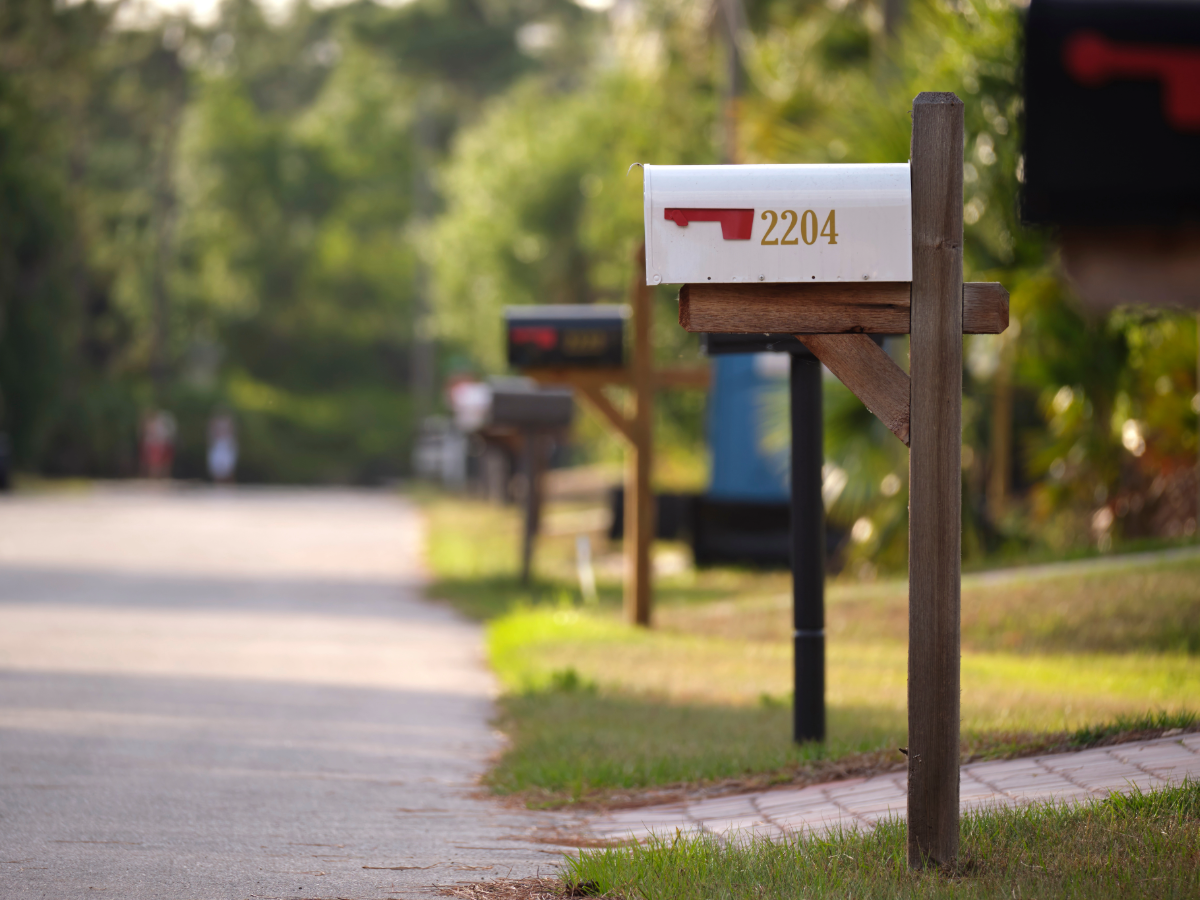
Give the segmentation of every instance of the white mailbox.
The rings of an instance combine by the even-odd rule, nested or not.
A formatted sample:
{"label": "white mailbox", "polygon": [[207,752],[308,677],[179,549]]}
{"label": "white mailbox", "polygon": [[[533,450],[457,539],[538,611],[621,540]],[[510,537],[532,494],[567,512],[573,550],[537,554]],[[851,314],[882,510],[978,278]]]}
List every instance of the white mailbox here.
{"label": "white mailbox", "polygon": [[912,281],[910,165],[906,164],[686,166],[644,166],[644,201],[647,284],[715,282]]}

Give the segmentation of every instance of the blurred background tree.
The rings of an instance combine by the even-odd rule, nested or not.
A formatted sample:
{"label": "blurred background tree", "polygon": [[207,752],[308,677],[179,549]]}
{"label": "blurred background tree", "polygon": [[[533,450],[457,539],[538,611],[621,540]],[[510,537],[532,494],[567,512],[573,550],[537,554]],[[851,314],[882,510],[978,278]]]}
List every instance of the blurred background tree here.
{"label": "blurred background tree", "polygon": [[[955,90],[967,102],[966,277],[1003,281],[1012,293],[1013,327],[1004,335],[967,338],[964,411],[964,503],[967,551],[977,557],[1101,546],[1146,537],[1190,536],[1196,530],[1196,330],[1193,318],[1169,314],[1084,318],[1060,273],[1051,237],[1019,224],[1021,9],[1004,0],[747,0],[417,0],[393,9],[364,0],[315,10],[304,1],[266,12],[250,0],[228,0],[204,23],[120,3],[7,0],[0,9],[0,411],[19,469],[46,475],[123,476],[135,474],[138,420],[149,408],[169,408],[181,423],[177,475],[202,477],[206,421],[217,409],[231,410],[241,427],[241,478],[258,481],[369,483],[405,474],[420,416],[436,409],[446,376],[503,370],[500,311],[507,304],[622,302],[632,277],[631,254],[641,234],[641,177],[631,163],[896,161],[907,158],[910,100],[920,90]],[[848,559],[864,573],[905,562],[906,454],[838,383],[827,385],[827,500],[833,520],[853,534]],[[702,458],[703,398],[682,391],[663,395],[657,423],[665,454]],[[696,357],[696,343],[674,325],[673,293],[657,294],[658,354],[664,362]],[[616,453],[592,425],[580,431],[585,458]],[[903,363],[907,344],[895,339],[888,348]]]}
{"label": "blurred background tree", "polygon": [[[885,162],[908,158],[910,99],[922,90],[953,90],[966,102],[965,225],[965,279],[1003,282],[1012,295],[1012,326],[1004,335],[966,337],[964,384],[964,552],[970,559],[1043,550],[1058,553],[1092,544],[1107,550],[1115,538],[1194,535],[1196,525],[1196,331],[1193,317],[1180,314],[1089,319],[1079,312],[1058,266],[1052,236],[1020,224],[1021,142],[1020,9],[1002,0],[912,2],[889,35],[881,8],[869,3],[814,5],[807,16],[773,18],[769,26],[741,41],[755,91],[746,99],[743,138],[747,162]],[[907,454],[838,382],[827,384],[827,501],[832,521],[850,531],[849,561],[863,573],[905,565],[907,553]],[[1157,427],[1154,456],[1142,442],[1151,417]],[[1158,357],[1130,351],[1151,342],[1170,351]],[[906,362],[906,341],[888,341],[894,356]]]}

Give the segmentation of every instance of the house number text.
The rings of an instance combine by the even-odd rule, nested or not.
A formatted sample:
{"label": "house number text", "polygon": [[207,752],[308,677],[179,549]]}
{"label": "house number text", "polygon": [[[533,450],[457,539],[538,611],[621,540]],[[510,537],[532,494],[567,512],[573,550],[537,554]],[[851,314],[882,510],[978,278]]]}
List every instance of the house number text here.
{"label": "house number text", "polygon": [[[798,245],[801,240],[807,245],[813,245],[819,237],[825,237],[831,245],[837,244],[837,236],[835,216],[836,210],[830,210],[819,232],[817,214],[812,210],[806,210],[798,216],[795,211],[790,209],[778,213],[773,210],[765,210],[761,215],[761,219],[770,223],[760,243],[765,246]],[[788,225],[782,237],[769,239],[774,230],[781,223]],[[799,224],[799,237],[790,236]]]}

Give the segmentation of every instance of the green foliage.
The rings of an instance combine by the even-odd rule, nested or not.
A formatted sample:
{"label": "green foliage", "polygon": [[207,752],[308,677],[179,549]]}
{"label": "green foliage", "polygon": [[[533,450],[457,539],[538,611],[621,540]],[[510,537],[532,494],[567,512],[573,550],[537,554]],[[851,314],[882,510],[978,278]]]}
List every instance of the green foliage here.
{"label": "green foliage", "polygon": [[[465,348],[488,371],[503,369],[502,307],[532,303],[623,302],[633,273],[632,253],[640,235],[642,216],[641,181],[631,164],[641,161],[692,163],[713,161],[705,134],[710,125],[708,105],[669,95],[659,81],[629,73],[608,73],[568,94],[544,79],[529,79],[492,105],[484,120],[461,136],[440,181],[447,208],[428,238],[438,305],[436,313],[439,334]],[[677,356],[685,344],[673,317],[657,329],[659,357]]]}
{"label": "green foliage", "polygon": [[43,0],[15,0],[0,7],[0,246],[0,430],[10,433],[16,465],[55,474],[115,474],[132,472],[137,416],[136,386],[126,368],[138,351],[129,284],[146,273],[155,224],[164,212],[154,193],[162,147],[180,91],[179,68],[162,49],[157,35],[109,31],[113,9],[89,4],[63,6]]}
{"label": "green foliage", "polygon": [[[240,423],[241,476],[253,480],[371,480],[403,472],[414,426],[407,389],[419,278],[414,238],[421,211],[423,155],[439,149],[419,132],[425,123],[445,133],[481,99],[530,66],[513,37],[532,7],[498,16],[476,4],[426,1],[395,12],[364,3],[319,12],[299,3],[285,20],[271,24],[251,0],[230,0],[210,28],[167,17],[140,28],[114,28],[113,7],[16,0],[0,9],[0,125],[0,182],[5,190],[1,292],[0,430],[12,431],[19,465],[46,473],[120,475],[135,472],[138,419],[148,407],[172,409],[180,423],[176,475],[202,475],[206,421],[218,409],[230,410]],[[550,4],[566,21],[587,16],[571,3]],[[478,25],[471,39],[458,27],[470,19]],[[453,65],[468,45],[472,64]]]}
{"label": "green foliage", "polygon": [[[413,216],[415,164],[411,109],[414,92],[387,61],[347,39],[335,22],[299,13],[283,32],[268,29],[250,12],[242,9],[232,23],[228,68],[207,72],[199,79],[182,146],[180,261],[175,287],[192,315],[190,341],[215,343],[228,362],[219,369],[220,395],[240,420],[244,477],[254,480],[353,481],[397,474],[413,428],[406,389],[416,262],[401,228]],[[299,68],[305,90],[285,90],[279,80]],[[296,47],[301,64],[280,54],[288,44]]]}
{"label": "green foliage", "polygon": [[[1057,265],[1049,234],[1021,225],[1018,204],[1021,175],[1020,14],[1012,5],[979,0],[914,2],[895,41],[879,40],[868,56],[845,51],[856,33],[873,29],[874,7],[853,3],[774,22],[748,44],[749,72],[758,91],[747,100],[743,133],[748,159],[767,162],[886,162],[907,159],[912,98],[923,90],[954,90],[965,102],[967,160],[964,168],[965,278],[1002,281],[1011,293],[1012,324],[1006,335],[965,338],[964,407],[964,552],[968,559],[1041,547],[1061,552],[1089,543],[1110,550],[1116,540],[1195,531],[1194,469],[1197,419],[1190,405],[1196,386],[1194,321],[1176,314],[1116,314],[1101,318],[1080,312]],[[841,386],[827,391],[827,457],[847,483],[829,509],[831,520],[846,529],[861,519],[869,523],[846,551],[853,571],[903,568],[907,553],[905,454]],[[994,467],[1002,465],[1001,444],[1016,458],[1010,476],[1025,501],[1008,509],[991,507],[986,488]],[[1015,395],[1015,420],[1008,431],[993,413],[1007,394]],[[902,481],[899,491],[882,491],[882,480],[893,475]],[[902,341],[895,344],[897,359],[906,356]]]}
{"label": "green foliage", "polygon": [[[19,465],[46,473],[132,474],[138,418],[154,405],[172,408],[181,423],[178,475],[202,475],[205,423],[215,409],[230,409],[242,427],[243,476],[254,479],[370,481],[405,471],[417,405],[409,396],[415,342],[435,337],[441,372],[503,370],[500,312],[506,304],[624,301],[642,224],[641,180],[631,163],[715,163],[730,110],[722,107],[727,52],[701,7],[656,0],[601,15],[568,0],[420,0],[391,9],[365,0],[319,11],[301,2],[282,21],[268,20],[253,0],[229,0],[208,28],[168,16],[139,28],[115,28],[110,4],[12,0],[0,7],[0,351],[0,428],[11,432]],[[746,162],[892,162],[907,158],[912,97],[921,90],[955,90],[966,102],[965,257],[967,278],[1003,281],[1012,294],[1013,325],[1006,335],[967,337],[964,407],[964,547],[969,560],[1039,551],[1104,550],[1145,537],[1185,537],[1195,531],[1196,323],[1176,314],[1085,316],[1075,306],[1047,234],[1021,226],[1017,201],[1021,180],[1020,11],[996,0],[913,0],[893,37],[882,33],[879,2],[750,3],[738,50],[744,88],[736,107],[738,155]],[[826,395],[831,522],[858,535],[845,551],[851,570],[865,575],[905,564],[907,491],[904,452],[840,385]],[[661,393],[654,427],[665,458],[692,483],[701,480],[704,398],[696,391]],[[663,365],[696,358],[696,341],[676,326],[672,290],[656,293],[656,356]],[[584,458],[616,457],[619,446],[588,418],[578,430]],[[902,339],[888,348],[899,361],[907,355]]]}
{"label": "green foliage", "polygon": [[12,75],[0,71],[0,317],[0,399],[4,423],[16,435],[15,457],[24,461],[34,453],[45,424],[38,409],[54,399],[63,362],[54,327],[63,322],[70,286],[63,273],[67,259],[65,244],[70,230],[65,198],[52,168],[43,161],[47,148],[46,132]]}
{"label": "green foliage", "polygon": [[[503,371],[502,313],[504,306],[537,303],[625,302],[635,270],[632,257],[642,229],[641,177],[633,163],[714,163],[713,135],[715,106],[709,77],[695,44],[694,26],[679,9],[651,3],[641,11],[640,31],[608,36],[618,66],[597,66],[567,81],[557,72],[527,77],[489,105],[483,118],[459,136],[438,180],[446,208],[431,228],[425,246],[432,268],[435,325],[440,338],[466,352],[480,371]],[[661,393],[655,433],[661,445],[695,453],[703,427],[702,397],[692,392]],[[664,364],[696,359],[696,340],[678,328],[673,292],[665,289],[656,294],[656,357]],[[587,433],[595,456],[616,449],[594,433]]]}

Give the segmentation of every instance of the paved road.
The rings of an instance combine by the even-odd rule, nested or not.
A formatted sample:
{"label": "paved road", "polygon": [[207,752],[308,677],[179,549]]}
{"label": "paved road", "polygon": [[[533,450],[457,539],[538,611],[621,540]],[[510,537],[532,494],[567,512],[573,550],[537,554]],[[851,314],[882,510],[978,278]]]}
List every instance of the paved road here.
{"label": "paved road", "polygon": [[6,498],[0,508],[0,898],[195,900],[334,897],[381,898],[431,894],[433,883],[549,871],[559,857],[550,848],[522,840],[541,820],[477,796],[474,782],[500,743],[487,726],[493,685],[482,665],[479,629],[420,599],[419,522],[414,510],[396,497],[375,493],[124,489]]}

